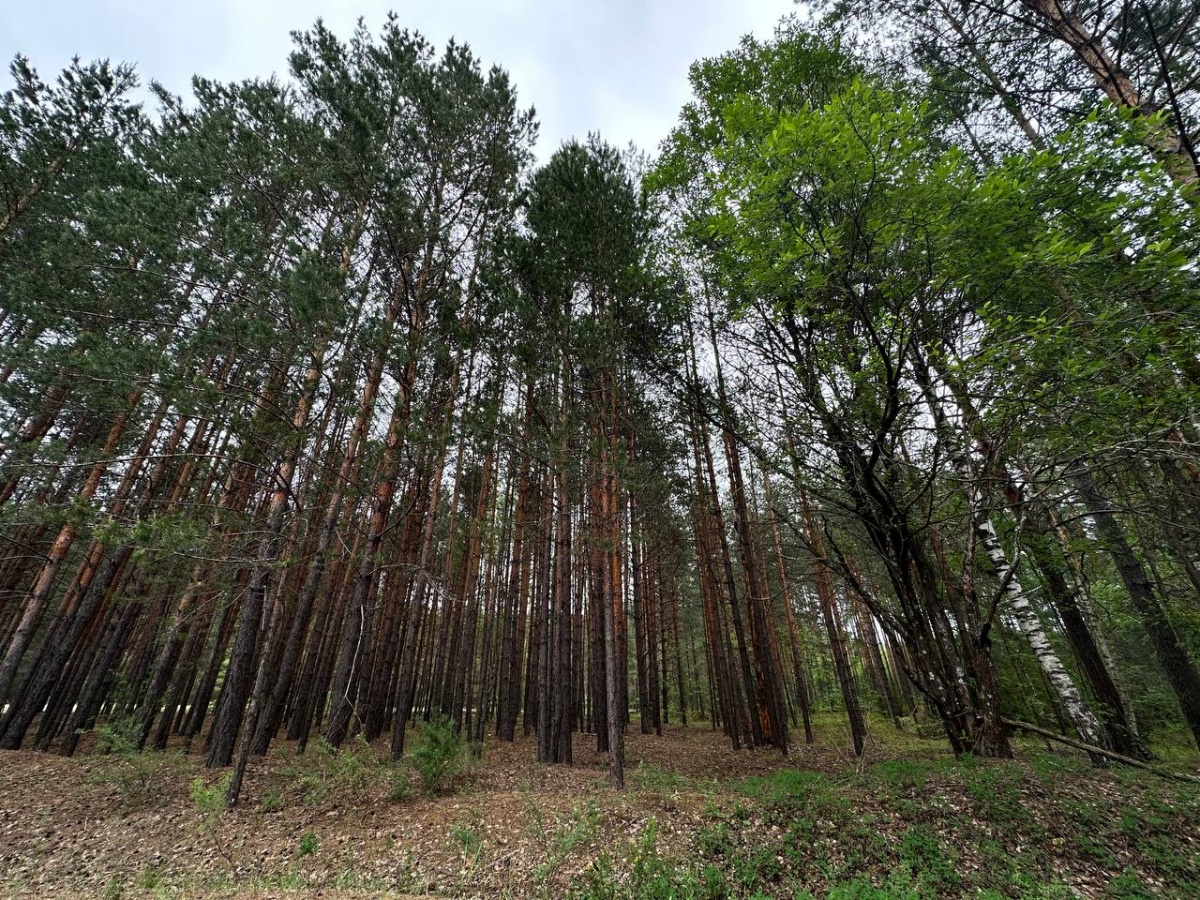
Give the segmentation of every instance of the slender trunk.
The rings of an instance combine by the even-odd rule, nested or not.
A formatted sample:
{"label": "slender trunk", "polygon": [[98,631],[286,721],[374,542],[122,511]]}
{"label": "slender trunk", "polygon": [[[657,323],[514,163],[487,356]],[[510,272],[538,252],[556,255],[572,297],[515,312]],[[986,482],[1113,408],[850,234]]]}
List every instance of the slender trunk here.
{"label": "slender trunk", "polygon": [[301,449],[310,409],[324,367],[327,339],[321,339],[307,370],[291,422],[285,450],[272,475],[272,491],[266,513],[262,537],[249,581],[223,690],[221,708],[210,732],[206,765],[210,768],[224,767],[232,761],[239,728],[242,734],[233,776],[226,798],[226,805],[232,806],[238,798],[260,705],[260,698],[254,694],[253,678],[261,644],[266,598],[270,592],[274,566],[283,545],[283,524],[291,496],[293,476]]}
{"label": "slender trunk", "polygon": [[857,689],[850,666],[842,625],[826,556],[824,542],[820,529],[816,522],[812,503],[802,492],[800,496],[805,527],[813,556],[812,573],[829,639],[836,673],[850,726],[855,755],[862,756],[866,734],[866,729]]}
{"label": "slender trunk", "polygon": [[1096,527],[1102,541],[1112,558],[1137,613],[1150,638],[1157,657],[1179,702],[1186,722],[1196,741],[1200,746],[1200,673],[1175,631],[1141,563],[1130,544],[1123,528],[1100,493],[1091,473],[1087,468],[1078,468],[1073,476],[1076,487]]}

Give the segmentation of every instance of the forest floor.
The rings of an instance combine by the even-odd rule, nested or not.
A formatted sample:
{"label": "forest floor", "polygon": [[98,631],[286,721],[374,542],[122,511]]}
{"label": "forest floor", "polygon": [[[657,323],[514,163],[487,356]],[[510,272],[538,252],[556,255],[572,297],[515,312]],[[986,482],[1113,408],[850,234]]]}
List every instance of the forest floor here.
{"label": "forest floor", "polygon": [[[1021,741],[1015,761],[954,760],[941,742],[876,723],[863,761],[853,760],[844,731],[832,717],[820,723],[815,744],[797,746],[787,758],[768,751],[736,752],[705,724],[667,727],[661,737],[629,733],[626,791],[606,787],[606,758],[595,752],[594,738],[576,735],[573,767],[537,765],[531,738],[507,745],[492,740],[453,793],[427,798],[410,768],[388,762],[385,750],[360,744],[338,754],[313,746],[301,757],[286,743],[252,764],[238,807],[217,812],[218,774],[201,769],[201,758],[177,750],[143,755],[82,753],[72,758],[21,751],[0,757],[0,898],[248,898],[553,898],[828,897],[837,900],[876,900],[953,897],[1016,898],[1200,898],[1200,784],[1168,780],[1128,768],[1092,769],[1079,753]],[[1200,772],[1200,757],[1177,749],[1162,761],[1177,771]]]}

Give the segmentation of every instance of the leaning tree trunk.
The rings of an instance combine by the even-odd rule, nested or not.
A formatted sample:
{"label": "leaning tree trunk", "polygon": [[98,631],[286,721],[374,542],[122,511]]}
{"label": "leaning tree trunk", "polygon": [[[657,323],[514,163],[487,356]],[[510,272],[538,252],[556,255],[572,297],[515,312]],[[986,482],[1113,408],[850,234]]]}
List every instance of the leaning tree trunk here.
{"label": "leaning tree trunk", "polygon": [[[991,521],[984,510],[977,489],[972,489],[972,499],[974,527],[980,544],[995,570],[1010,608],[1065,713],[1083,742],[1110,750],[1110,743],[1107,733],[1085,702],[1050,642],[1039,619],[1001,545]],[[1093,754],[1093,764],[1103,765],[1103,758]]]}
{"label": "leaning tree trunk", "polygon": [[[914,352],[914,371],[935,421],[950,443],[950,456],[968,487],[968,498],[972,528],[979,544],[994,570],[1011,611],[1027,641],[1061,708],[1084,743],[1107,748],[1112,747],[1109,735],[1085,701],[1047,636],[1043,626],[1018,577],[1015,566],[1009,561],[986,508],[978,466],[974,465],[958,443],[958,435],[945,415],[940,399],[935,393],[926,362]],[[1093,765],[1104,765],[1104,757],[1092,755]]]}
{"label": "leaning tree trunk", "polygon": [[[1109,51],[1100,35],[1092,33],[1072,9],[1073,4],[1066,4],[1058,0],[1019,0],[1055,38],[1069,46],[1094,79],[1098,87],[1114,105],[1133,112],[1145,122],[1141,141],[1163,164],[1173,179],[1182,187],[1194,186],[1200,176],[1184,136],[1171,130],[1158,117],[1159,110],[1134,84],[1129,75]],[[1151,37],[1158,49],[1158,40],[1151,25]]]}
{"label": "leaning tree trunk", "polygon": [[1122,526],[1101,495],[1088,468],[1079,468],[1073,475],[1077,490],[1096,526],[1101,539],[1112,558],[1137,613],[1151,640],[1156,655],[1179,702],[1186,722],[1196,741],[1200,746],[1200,673],[1174,629],[1141,562],[1133,550]]}

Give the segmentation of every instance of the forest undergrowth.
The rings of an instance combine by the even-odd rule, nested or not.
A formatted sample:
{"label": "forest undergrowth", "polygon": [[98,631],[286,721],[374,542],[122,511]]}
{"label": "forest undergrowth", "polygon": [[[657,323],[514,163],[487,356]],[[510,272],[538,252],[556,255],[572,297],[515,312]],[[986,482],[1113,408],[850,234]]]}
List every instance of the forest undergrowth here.
{"label": "forest undergrowth", "polygon": [[[1016,898],[1200,898],[1200,786],[1126,768],[1092,769],[1082,753],[1021,739],[1016,760],[953,759],[941,741],[874,721],[863,761],[855,763],[844,725],[833,715],[818,719],[815,744],[795,746],[787,758],[766,750],[736,752],[705,724],[666,727],[661,737],[630,732],[628,789],[616,792],[605,784],[606,760],[587,735],[576,735],[574,767],[536,765],[525,738],[510,744],[488,742],[479,755],[427,727],[404,762],[392,764],[385,749],[360,742],[336,752],[318,743],[301,756],[284,743],[249,770],[242,804],[223,811],[224,779],[182,748],[138,754],[125,751],[109,729],[91,750],[70,758],[20,751],[0,772],[0,896],[62,898],[488,897],[539,898],[823,898],[875,900],[957,897]],[[1180,772],[1200,772],[1200,756],[1177,743],[1159,744],[1159,760]]]}

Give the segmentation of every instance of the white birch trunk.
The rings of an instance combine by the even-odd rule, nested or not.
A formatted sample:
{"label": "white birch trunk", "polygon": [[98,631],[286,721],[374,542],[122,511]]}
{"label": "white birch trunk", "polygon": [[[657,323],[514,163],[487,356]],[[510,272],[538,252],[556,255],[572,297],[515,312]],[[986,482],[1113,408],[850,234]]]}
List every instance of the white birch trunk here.
{"label": "white birch trunk", "polygon": [[1064,710],[1082,741],[1103,748],[1108,748],[1107,734],[1098,719],[1087,705],[1049,640],[1039,618],[1018,578],[1014,567],[1010,562],[985,507],[975,468],[965,452],[953,442],[953,434],[958,431],[949,421],[931,384],[925,382],[922,387],[936,423],[950,433],[950,456],[968,488],[972,525],[978,540],[994,569],[1017,622]]}
{"label": "white birch trunk", "polygon": [[1084,700],[1049,640],[1035,609],[1030,602],[998,538],[990,517],[983,511],[977,489],[972,488],[972,512],[975,530],[981,546],[995,569],[1008,603],[1039,664],[1049,681],[1082,741],[1100,747],[1105,747],[1107,742],[1103,728]]}

